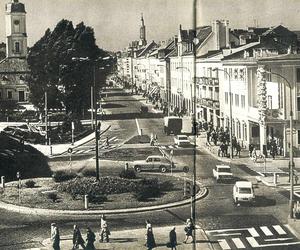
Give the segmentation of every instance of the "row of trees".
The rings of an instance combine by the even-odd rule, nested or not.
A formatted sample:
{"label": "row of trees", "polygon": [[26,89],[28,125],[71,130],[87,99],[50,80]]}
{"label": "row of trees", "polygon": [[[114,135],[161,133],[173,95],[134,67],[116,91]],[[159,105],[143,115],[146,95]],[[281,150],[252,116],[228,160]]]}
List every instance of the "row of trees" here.
{"label": "row of trees", "polygon": [[[40,109],[44,109],[44,94],[47,90],[48,100],[48,108],[60,109],[65,108],[67,113],[74,115],[80,118],[90,106],[90,87],[93,83],[94,79],[93,68],[95,64],[96,87],[100,87],[105,84],[106,75],[113,67],[113,58],[104,61],[99,60],[95,62],[97,59],[110,56],[107,52],[99,48],[96,44],[93,28],[86,26],[82,22],[74,27],[71,21],[63,19],[58,23],[53,31],[47,29],[44,35],[29,51],[28,62],[31,72],[28,78],[29,86],[31,94],[30,99],[32,103]],[[89,60],[77,60],[80,58],[86,58]]]}

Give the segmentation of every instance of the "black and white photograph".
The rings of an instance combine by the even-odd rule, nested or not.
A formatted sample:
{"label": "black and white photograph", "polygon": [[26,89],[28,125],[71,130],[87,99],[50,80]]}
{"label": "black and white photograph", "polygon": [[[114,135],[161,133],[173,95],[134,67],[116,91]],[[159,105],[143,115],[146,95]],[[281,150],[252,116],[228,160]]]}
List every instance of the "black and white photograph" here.
{"label": "black and white photograph", "polygon": [[184,250],[296,250],[300,249],[300,22],[300,0],[4,0],[0,0],[0,250],[76,250],[143,250],[161,249]]}

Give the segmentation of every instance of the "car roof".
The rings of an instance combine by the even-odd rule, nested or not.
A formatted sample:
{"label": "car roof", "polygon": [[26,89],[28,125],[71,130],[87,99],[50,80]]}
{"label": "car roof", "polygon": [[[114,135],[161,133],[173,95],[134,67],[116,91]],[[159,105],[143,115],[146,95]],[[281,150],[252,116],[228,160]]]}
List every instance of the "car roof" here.
{"label": "car roof", "polygon": [[151,157],[162,158],[166,158],[164,156],[160,155],[150,155],[146,158]]}
{"label": "car roof", "polygon": [[216,167],[225,168],[231,169],[230,168],[230,166],[226,165],[216,165]]}
{"label": "car roof", "polygon": [[251,188],[252,186],[252,182],[248,181],[238,181],[234,184],[239,187]]}

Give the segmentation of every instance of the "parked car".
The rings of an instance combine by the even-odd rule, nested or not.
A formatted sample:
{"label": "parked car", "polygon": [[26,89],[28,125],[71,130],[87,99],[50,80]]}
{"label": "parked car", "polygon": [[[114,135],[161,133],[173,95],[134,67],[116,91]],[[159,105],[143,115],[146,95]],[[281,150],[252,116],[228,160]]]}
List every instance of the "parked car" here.
{"label": "parked car", "polygon": [[191,144],[187,136],[185,135],[178,135],[174,137],[174,141],[176,145],[181,146],[190,146]]}
{"label": "parked car", "polygon": [[231,180],[233,177],[230,166],[226,165],[216,165],[213,170],[213,175],[217,182],[221,180]]}
{"label": "parked car", "polygon": [[234,186],[233,189],[233,199],[235,204],[238,204],[242,202],[249,203],[253,203],[255,200],[255,196],[253,187],[252,182],[248,181],[237,181]]}

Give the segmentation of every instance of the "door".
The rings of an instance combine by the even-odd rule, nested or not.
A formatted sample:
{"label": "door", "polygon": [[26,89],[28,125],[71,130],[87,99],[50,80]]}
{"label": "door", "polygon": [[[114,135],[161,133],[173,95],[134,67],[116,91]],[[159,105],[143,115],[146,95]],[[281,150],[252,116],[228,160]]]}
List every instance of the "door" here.
{"label": "door", "polygon": [[19,95],[19,102],[24,102],[25,100],[25,95],[24,91],[18,91]]}

